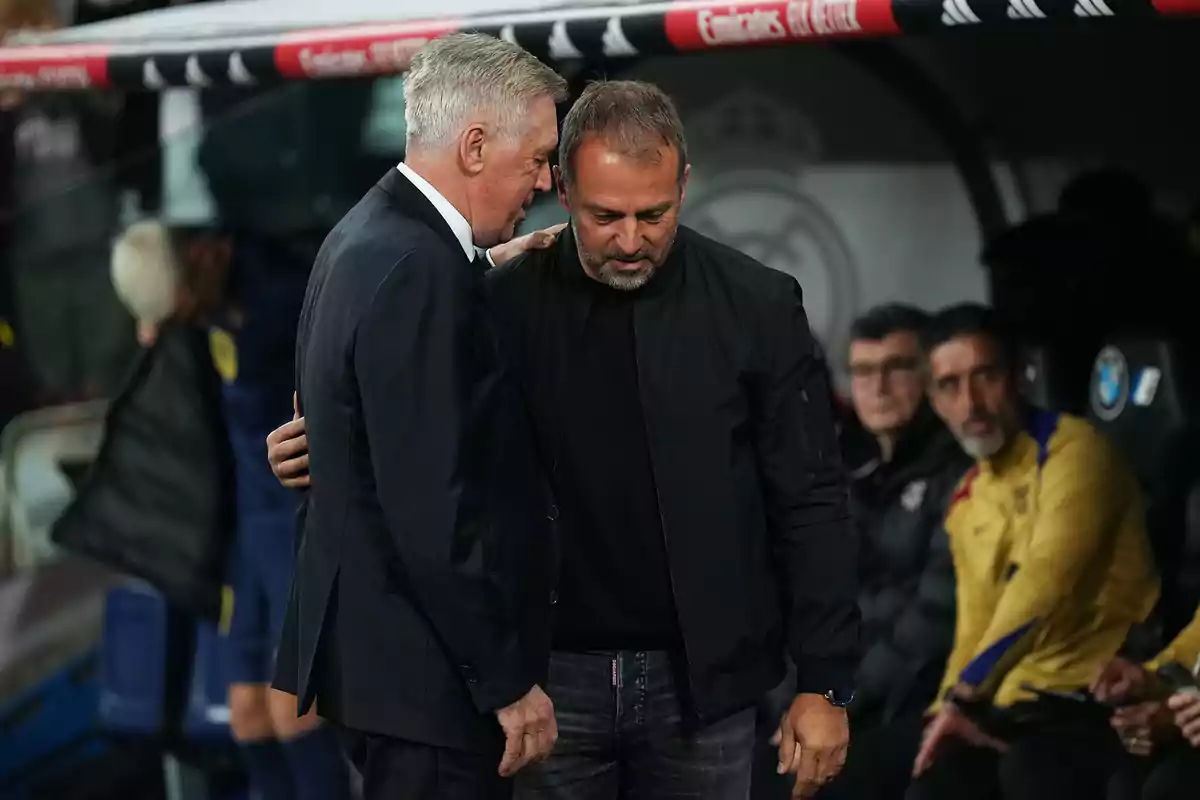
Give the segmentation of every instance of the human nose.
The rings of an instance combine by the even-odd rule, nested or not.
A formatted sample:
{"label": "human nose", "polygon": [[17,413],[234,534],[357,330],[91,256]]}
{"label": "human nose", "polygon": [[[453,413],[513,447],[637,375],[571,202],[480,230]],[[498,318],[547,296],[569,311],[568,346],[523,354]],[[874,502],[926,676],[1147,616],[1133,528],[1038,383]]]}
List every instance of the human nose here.
{"label": "human nose", "polygon": [[632,218],[626,218],[617,225],[616,242],[617,246],[622,253],[631,255],[640,251],[641,239],[638,230],[637,220]]}
{"label": "human nose", "polygon": [[543,164],[538,172],[535,185],[535,189],[539,191],[549,191],[552,187],[552,179],[551,170],[549,164]]}

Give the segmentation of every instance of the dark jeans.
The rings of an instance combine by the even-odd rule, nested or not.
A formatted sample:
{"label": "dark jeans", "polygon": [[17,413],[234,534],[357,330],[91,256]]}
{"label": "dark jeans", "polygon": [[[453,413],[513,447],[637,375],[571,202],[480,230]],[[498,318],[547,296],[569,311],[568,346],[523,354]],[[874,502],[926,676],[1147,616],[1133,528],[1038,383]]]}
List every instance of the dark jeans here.
{"label": "dark jeans", "polygon": [[551,658],[547,691],[554,704],[560,737],[550,759],[517,775],[515,797],[522,800],[748,800],[756,726],[753,708],[708,726],[696,727],[686,724],[671,660],[666,653],[621,652],[598,654],[554,653]]}
{"label": "dark jeans", "polygon": [[1127,757],[1123,766],[1110,784],[1108,800],[1192,800],[1200,795],[1200,751],[1182,743],[1170,747],[1147,758]]}
{"label": "dark jeans", "polygon": [[511,800],[512,783],[497,776],[500,752],[487,755],[425,745],[391,737],[342,728],[339,732],[344,752],[361,777],[361,794],[364,800],[500,800]]}

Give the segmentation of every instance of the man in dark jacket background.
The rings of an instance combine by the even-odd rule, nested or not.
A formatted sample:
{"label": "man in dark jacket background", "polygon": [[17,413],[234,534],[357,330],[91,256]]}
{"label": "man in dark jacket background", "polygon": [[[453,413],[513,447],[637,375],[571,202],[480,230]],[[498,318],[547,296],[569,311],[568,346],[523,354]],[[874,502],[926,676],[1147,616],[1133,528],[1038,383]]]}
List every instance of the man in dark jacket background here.
{"label": "man in dark jacket background", "polygon": [[[972,463],[926,403],[926,369],[918,335],[929,318],[924,311],[902,304],[886,304],[869,309],[851,325],[848,364],[852,416],[840,430],[843,458],[850,467],[852,508],[859,537],[859,603],[862,614],[864,656],[855,675],[856,697],[850,711],[855,743],[844,772],[818,796],[822,798],[882,798],[902,795],[905,784],[887,785],[888,775],[905,774],[914,753],[888,746],[896,726],[919,730],[921,717],[935,697],[952,642],[955,618],[954,572],[942,523],[945,509],[960,477]],[[756,777],[755,798],[786,798],[788,788],[764,769]],[[881,760],[896,759],[896,769],[876,769]],[[779,704],[774,692],[768,704]]]}
{"label": "man in dark jacket background", "polygon": [[573,222],[557,243],[492,273],[490,284],[501,346],[529,404],[537,444],[551,477],[560,573],[548,602],[556,608],[547,689],[560,714],[559,741],[550,759],[521,773],[516,794],[530,798],[679,797],[740,800],[748,794],[756,699],[783,679],[785,642],[798,668],[794,700],[779,729],[780,769],[797,775],[797,790],[808,795],[839,771],[848,745],[847,713],[858,656],[856,548],[825,378],[795,280],[677,224],[687,177],[686,144],[674,105],[659,89],[641,82],[603,82],[589,86],[563,122],[557,191]]}
{"label": "man in dark jacket background", "polygon": [[852,483],[852,504],[860,536],[860,605],[863,615],[864,658],[858,674],[854,719],[866,728],[901,716],[924,712],[936,695],[954,631],[954,575],[942,524],[949,499],[970,462],[944,425],[938,420],[925,400],[925,371],[918,336],[928,316],[909,305],[889,304],[871,309],[852,324],[849,354],[851,397],[858,418],[879,444],[881,459],[876,467]]}
{"label": "man in dark jacket background", "polygon": [[[919,308],[889,303],[869,310],[852,324],[848,357],[851,399],[858,421],[877,441],[879,457],[873,468],[857,471],[852,486],[852,503],[860,539],[859,581],[863,628],[864,657],[857,672],[857,696],[851,712],[856,732],[855,751],[841,777],[820,795],[822,799],[900,796],[905,786],[883,786],[888,775],[903,775],[914,754],[889,745],[896,726],[919,730],[923,714],[935,698],[953,640],[955,617],[954,573],[943,523],[945,510],[957,484],[971,462],[926,401],[926,369],[918,335],[929,319]],[[881,760],[897,758],[898,769],[878,769]]]}

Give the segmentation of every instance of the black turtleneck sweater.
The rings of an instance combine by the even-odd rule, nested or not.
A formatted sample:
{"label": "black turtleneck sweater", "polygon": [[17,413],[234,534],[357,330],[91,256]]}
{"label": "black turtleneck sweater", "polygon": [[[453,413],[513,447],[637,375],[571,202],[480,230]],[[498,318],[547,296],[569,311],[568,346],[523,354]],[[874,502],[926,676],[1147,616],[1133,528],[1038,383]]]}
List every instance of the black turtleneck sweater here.
{"label": "black turtleneck sweater", "polygon": [[591,307],[567,383],[563,455],[558,465],[559,503],[561,507],[561,571],[554,637],[554,649],[576,651],[621,649],[670,650],[679,638],[664,537],[640,396],[633,317],[638,291],[618,291],[588,279]]}

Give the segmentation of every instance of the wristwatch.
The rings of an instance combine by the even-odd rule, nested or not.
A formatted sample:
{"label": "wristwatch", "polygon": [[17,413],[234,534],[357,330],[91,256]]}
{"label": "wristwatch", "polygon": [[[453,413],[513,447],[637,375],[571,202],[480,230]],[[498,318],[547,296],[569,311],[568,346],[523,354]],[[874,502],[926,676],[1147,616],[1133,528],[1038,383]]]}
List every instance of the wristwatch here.
{"label": "wristwatch", "polygon": [[830,689],[824,695],[825,699],[833,706],[841,708],[846,708],[852,703],[855,697],[855,692],[852,690],[840,690]]}

